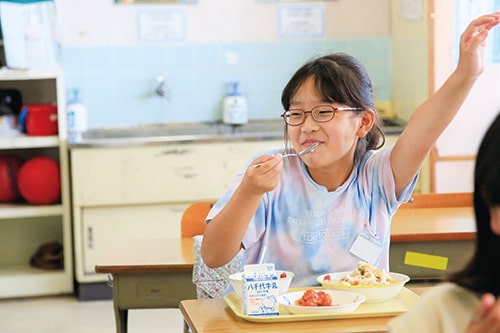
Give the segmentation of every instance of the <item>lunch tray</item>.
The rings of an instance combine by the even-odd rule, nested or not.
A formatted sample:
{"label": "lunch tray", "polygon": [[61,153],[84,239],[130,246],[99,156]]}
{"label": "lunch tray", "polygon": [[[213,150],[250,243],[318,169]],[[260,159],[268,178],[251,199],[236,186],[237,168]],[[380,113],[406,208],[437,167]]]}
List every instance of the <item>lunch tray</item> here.
{"label": "lunch tray", "polygon": [[[312,314],[292,314],[280,307],[280,316],[251,316],[245,315],[242,311],[242,299],[235,293],[231,293],[224,296],[224,300],[234,315],[244,320],[252,322],[269,323],[296,321],[302,321],[336,319],[359,318],[394,316],[406,312],[420,297],[412,291],[404,287],[396,297],[388,301],[379,303],[361,304],[355,311],[347,313],[336,313],[328,314],[324,313]],[[299,288],[289,291],[297,291],[310,289],[312,288]]]}

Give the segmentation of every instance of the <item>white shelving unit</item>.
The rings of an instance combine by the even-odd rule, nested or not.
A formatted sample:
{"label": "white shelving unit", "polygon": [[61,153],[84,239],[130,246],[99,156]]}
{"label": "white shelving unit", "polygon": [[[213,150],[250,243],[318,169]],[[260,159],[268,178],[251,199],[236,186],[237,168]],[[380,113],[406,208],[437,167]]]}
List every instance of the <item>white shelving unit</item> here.
{"label": "white shelving unit", "polygon": [[[15,154],[25,159],[36,156],[50,156],[59,160],[61,175],[61,203],[50,205],[32,205],[28,203],[0,203],[0,298],[9,298],[73,293],[73,271],[69,184],[69,174],[65,107],[66,103],[63,74],[60,69],[46,71],[0,70],[0,89],[14,88],[22,92],[23,104],[58,103],[58,136],[30,136],[22,134],[9,136],[0,136],[0,154]],[[64,246],[64,268],[60,270],[45,270],[30,266],[30,259],[40,245],[56,240]]]}

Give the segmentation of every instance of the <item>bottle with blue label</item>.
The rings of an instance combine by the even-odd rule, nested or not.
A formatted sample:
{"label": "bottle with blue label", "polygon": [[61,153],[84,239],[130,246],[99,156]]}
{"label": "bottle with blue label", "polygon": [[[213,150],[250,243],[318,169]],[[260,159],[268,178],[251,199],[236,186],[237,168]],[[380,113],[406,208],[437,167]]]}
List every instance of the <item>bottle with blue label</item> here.
{"label": "bottle with blue label", "polygon": [[88,125],[87,110],[85,106],[81,101],[79,97],[79,90],[74,88],[71,92],[72,96],[70,96],[69,101],[66,108],[67,116],[67,125],[68,131],[69,141],[79,141],[82,137],[82,133],[88,129]]}
{"label": "bottle with blue label", "polygon": [[231,82],[231,89],[228,95],[224,98],[223,107],[223,121],[225,124],[236,125],[240,125],[248,123],[248,104],[246,98],[241,95],[238,90],[239,82]]}

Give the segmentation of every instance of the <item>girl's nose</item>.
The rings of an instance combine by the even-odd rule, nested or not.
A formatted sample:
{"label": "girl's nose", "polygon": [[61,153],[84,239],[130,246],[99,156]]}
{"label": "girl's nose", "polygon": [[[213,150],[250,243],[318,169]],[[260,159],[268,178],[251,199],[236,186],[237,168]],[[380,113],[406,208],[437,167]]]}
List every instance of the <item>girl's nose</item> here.
{"label": "girl's nose", "polygon": [[301,126],[301,131],[306,133],[311,132],[317,130],[319,126],[317,122],[315,121],[310,113],[306,114],[305,115],[305,119],[302,125]]}

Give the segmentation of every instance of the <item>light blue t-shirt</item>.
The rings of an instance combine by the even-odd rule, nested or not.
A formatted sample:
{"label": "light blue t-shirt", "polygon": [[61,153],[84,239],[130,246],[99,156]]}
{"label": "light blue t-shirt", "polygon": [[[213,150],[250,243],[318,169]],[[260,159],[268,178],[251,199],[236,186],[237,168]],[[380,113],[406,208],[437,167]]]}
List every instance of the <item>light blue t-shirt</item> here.
{"label": "light blue t-shirt", "polygon": [[[242,264],[274,263],[276,269],[292,271],[295,275],[291,287],[304,287],[317,285],[316,279],[319,275],[327,273],[353,270],[362,259],[349,252],[358,235],[370,241],[377,248],[381,248],[381,253],[370,263],[389,272],[390,221],[400,204],[409,200],[415,186],[417,177],[407,186],[399,198],[395,197],[395,186],[390,164],[392,146],[381,150],[368,152],[355,167],[346,182],[334,191],[330,193],[326,187],[319,185],[311,178],[303,161],[296,157],[284,159],[281,180],[275,189],[265,194],[245,233],[242,243],[245,250]],[[236,178],[232,186],[215,205],[207,217],[208,223],[225,206],[244,176],[245,168]],[[261,152],[257,155],[282,153],[278,148]]]}

